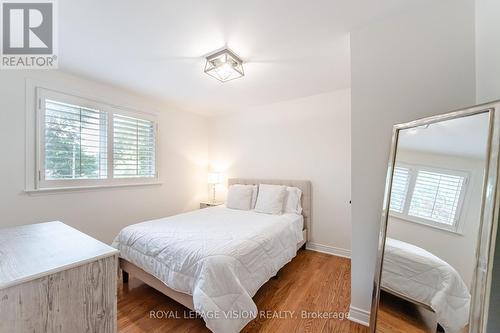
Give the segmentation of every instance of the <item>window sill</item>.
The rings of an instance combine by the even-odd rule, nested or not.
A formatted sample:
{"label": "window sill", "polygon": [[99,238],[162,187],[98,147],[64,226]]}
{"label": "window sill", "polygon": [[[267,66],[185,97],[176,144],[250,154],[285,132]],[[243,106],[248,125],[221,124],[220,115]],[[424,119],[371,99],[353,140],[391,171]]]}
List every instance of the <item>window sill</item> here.
{"label": "window sill", "polygon": [[67,187],[49,188],[31,189],[27,189],[23,192],[30,195],[35,195],[54,194],[63,192],[64,193],[91,191],[110,189],[124,188],[131,187],[159,186],[160,186],[164,183],[158,181],[156,182],[150,182],[127,184],[100,185],[90,186],[77,186]]}
{"label": "window sill", "polygon": [[412,218],[407,216],[403,216],[399,214],[389,213],[389,217],[408,223],[416,224],[425,227],[427,227],[439,230],[459,236],[464,236],[463,232],[460,228],[460,224],[456,230],[450,228],[442,227],[431,222],[422,221],[417,218]]}

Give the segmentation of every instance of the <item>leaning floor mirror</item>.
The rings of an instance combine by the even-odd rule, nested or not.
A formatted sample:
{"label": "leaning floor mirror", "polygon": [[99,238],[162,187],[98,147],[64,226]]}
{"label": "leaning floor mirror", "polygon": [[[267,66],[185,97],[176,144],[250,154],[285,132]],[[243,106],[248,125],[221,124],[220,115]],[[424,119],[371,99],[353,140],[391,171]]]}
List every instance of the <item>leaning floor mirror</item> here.
{"label": "leaning floor mirror", "polygon": [[491,295],[493,266],[495,244],[500,196],[497,192],[500,133],[500,103],[492,103],[395,126],[388,169],[379,244],[379,252],[375,275],[370,328],[372,332],[408,332],[491,333],[488,317],[500,312],[490,306],[500,295]]}

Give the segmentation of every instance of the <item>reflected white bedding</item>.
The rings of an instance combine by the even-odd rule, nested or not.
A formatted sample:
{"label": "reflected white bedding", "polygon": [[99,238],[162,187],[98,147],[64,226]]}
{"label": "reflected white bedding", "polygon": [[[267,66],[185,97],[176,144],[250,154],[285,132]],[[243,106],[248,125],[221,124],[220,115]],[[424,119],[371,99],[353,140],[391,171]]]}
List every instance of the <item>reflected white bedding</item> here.
{"label": "reflected white bedding", "polygon": [[453,333],[458,332],[466,326],[469,318],[470,294],[468,289],[463,280],[453,267],[436,256],[421,248],[395,239],[387,238],[384,257],[381,287],[398,293],[429,306],[435,311],[438,323],[444,328],[446,333]]}
{"label": "reflected white bedding", "polygon": [[296,214],[270,215],[247,211],[229,209],[223,206],[219,206],[132,225],[123,229],[113,242],[113,246],[120,250],[120,257],[124,258],[160,280],[172,289],[192,295],[195,309],[202,315],[208,328],[214,332],[221,333],[238,332],[256,316],[257,308],[252,298],[261,286],[273,276],[296,255],[297,244],[303,240],[303,216]]}

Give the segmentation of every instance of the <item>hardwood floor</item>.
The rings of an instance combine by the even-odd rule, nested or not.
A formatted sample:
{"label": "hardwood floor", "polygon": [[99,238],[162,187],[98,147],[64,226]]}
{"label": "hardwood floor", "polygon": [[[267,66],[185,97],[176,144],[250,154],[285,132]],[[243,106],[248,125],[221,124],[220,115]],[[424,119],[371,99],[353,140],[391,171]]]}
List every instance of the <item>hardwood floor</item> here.
{"label": "hardwood floor", "polygon": [[[438,330],[438,325],[435,313],[427,309],[404,300],[388,293],[382,292],[381,297],[377,322],[377,333],[429,333],[444,332],[441,327]],[[467,326],[461,333],[465,333],[469,331]]]}
{"label": "hardwood floor", "polygon": [[[368,333],[368,328],[345,319],[338,319],[341,315],[347,316],[350,302],[350,260],[302,249],[293,260],[280,271],[278,278],[270,280],[259,290],[254,299],[260,311],[271,311],[271,315],[280,314],[283,318],[272,318],[272,316],[261,316],[248,324],[241,332],[248,333],[266,332],[273,333],[309,332],[314,333]],[[125,284],[120,283],[118,291],[118,331],[122,333],[141,332],[177,332],[204,333],[209,332],[201,318],[183,318],[191,314],[188,309],[131,276],[129,282]],[[320,315],[338,318],[314,318]],[[290,313],[284,311],[294,311],[292,319]],[[170,318],[158,318],[164,315]],[[171,318],[174,315],[180,318]]]}
{"label": "hardwood floor", "polygon": [[437,324],[434,313],[429,310],[425,309],[388,293],[382,292],[379,308],[379,312],[377,320],[377,333],[423,333],[436,332]]}

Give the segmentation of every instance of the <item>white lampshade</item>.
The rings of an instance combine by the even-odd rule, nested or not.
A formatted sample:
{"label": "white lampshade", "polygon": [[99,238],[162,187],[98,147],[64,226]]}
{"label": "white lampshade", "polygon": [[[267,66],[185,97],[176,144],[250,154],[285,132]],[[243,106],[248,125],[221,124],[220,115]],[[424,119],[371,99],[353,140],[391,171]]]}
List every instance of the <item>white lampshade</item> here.
{"label": "white lampshade", "polygon": [[212,172],[208,173],[208,183],[211,184],[218,184],[222,183],[222,174],[218,172]]}

